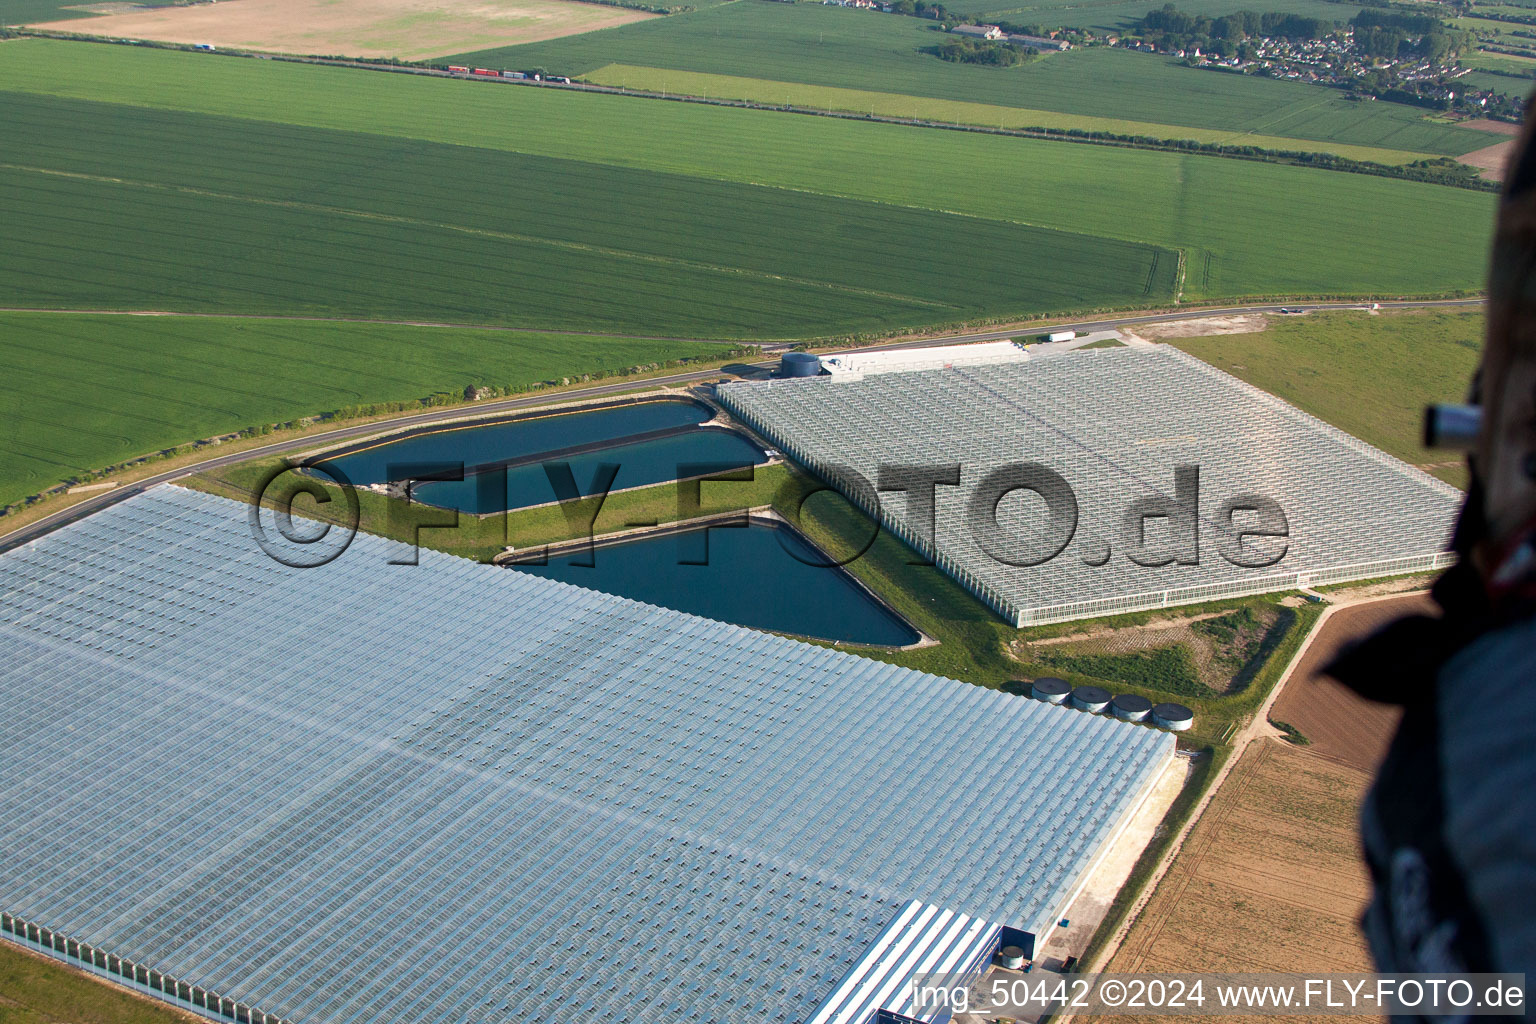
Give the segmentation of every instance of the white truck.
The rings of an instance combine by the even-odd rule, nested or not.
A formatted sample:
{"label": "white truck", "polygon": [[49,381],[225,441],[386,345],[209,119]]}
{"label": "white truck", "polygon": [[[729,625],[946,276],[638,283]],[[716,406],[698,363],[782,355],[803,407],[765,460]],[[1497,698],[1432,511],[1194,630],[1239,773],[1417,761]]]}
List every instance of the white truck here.
{"label": "white truck", "polygon": [[1077,335],[1075,331],[1060,331],[1047,334],[1046,341],[1052,343],[1068,341],[1075,339]]}

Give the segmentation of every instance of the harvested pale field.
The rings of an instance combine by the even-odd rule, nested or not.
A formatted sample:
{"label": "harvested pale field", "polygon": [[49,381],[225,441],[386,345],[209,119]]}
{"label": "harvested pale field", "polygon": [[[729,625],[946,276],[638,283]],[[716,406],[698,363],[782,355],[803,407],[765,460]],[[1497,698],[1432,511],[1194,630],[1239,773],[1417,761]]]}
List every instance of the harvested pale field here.
{"label": "harvested pale field", "polygon": [[1479,130],[1502,135],[1515,136],[1519,134],[1520,128],[1518,124],[1484,118],[1478,118],[1460,122],[1461,127]]}
{"label": "harvested pale field", "polygon": [[1169,321],[1137,325],[1133,330],[1123,330],[1122,333],[1139,340],[1154,341],[1165,339],[1262,332],[1268,328],[1268,318],[1261,315],[1228,315]]}
{"label": "harvested pale field", "polygon": [[1498,143],[1463,154],[1457,158],[1462,163],[1479,169],[1483,178],[1502,182],[1505,166],[1514,147],[1513,137],[1518,135],[1521,126],[1511,123],[1480,118],[1461,122],[1461,127],[1475,129],[1495,134],[1510,136],[1511,140]]}
{"label": "harvested pale field", "polygon": [[1199,820],[1106,970],[1117,972],[1317,971],[1346,972],[1370,970],[1370,959],[1357,923],[1368,896],[1368,880],[1357,842],[1356,810],[1369,780],[1369,773],[1267,737],[1252,743]]}
{"label": "harvested pale field", "polygon": [[1270,719],[1294,725],[1310,742],[1309,750],[1360,769],[1373,770],[1384,755],[1399,715],[1396,709],[1366,701],[1320,672],[1346,644],[1361,639],[1397,617],[1434,611],[1435,605],[1426,595],[1416,594],[1339,608],[1330,615],[1270,711]]}
{"label": "harvested pale field", "polygon": [[539,41],[631,23],[654,15],[617,7],[562,0],[224,0],[190,6],[144,8],[92,18],[46,23],[34,27],[109,36],[297,54],[390,57],[418,60],[479,49]]}
{"label": "harvested pale field", "polygon": [[1502,181],[1505,167],[1515,144],[1514,140],[1508,140],[1464,154],[1457,158],[1462,163],[1479,169],[1481,177],[1495,181]]}

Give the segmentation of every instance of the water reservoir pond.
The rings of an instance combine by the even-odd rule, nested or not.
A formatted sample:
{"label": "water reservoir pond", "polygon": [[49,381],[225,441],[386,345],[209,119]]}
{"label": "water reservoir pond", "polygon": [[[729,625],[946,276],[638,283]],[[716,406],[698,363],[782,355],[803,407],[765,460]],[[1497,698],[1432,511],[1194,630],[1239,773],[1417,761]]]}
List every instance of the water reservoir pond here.
{"label": "water reservoir pond", "polygon": [[547,565],[512,565],[509,569],[544,576],[591,589],[741,625],[814,638],[869,645],[902,646],[919,641],[918,632],[874,598],[841,568],[825,566],[825,558],[793,530],[755,518],[747,528],[711,528],[699,529],[653,535],[550,558]]}
{"label": "water reservoir pond", "polygon": [[698,426],[715,415],[703,402],[652,399],[645,402],[435,430],[373,444],[324,459],[323,464],[360,487],[421,475],[425,466],[463,466],[464,480],[423,480],[411,488],[414,500],[479,515],[529,507],[560,500],[546,465],[562,477],[565,467],[582,496],[594,493],[607,477],[605,466],[617,467],[608,490],[614,491],[767,462],[767,455],[746,437],[731,430]]}
{"label": "water reservoir pond", "polygon": [[426,432],[388,441],[326,459],[326,465],[340,469],[353,484],[364,485],[389,482],[389,465],[438,462],[461,462],[468,466],[530,458],[543,453],[605,442],[625,443],[636,435],[661,430],[677,430],[702,423],[713,417],[713,410],[701,403],[689,401],[656,400],[584,411],[524,417],[497,423],[464,426]]}
{"label": "water reservoir pond", "polygon": [[[406,465],[463,465],[464,480],[420,480],[410,489],[414,500],[479,516],[559,501],[549,470],[565,471],[581,495],[592,494],[615,466],[610,492],[767,462],[766,453],[740,432],[701,425],[715,412],[700,401],[652,400],[635,403],[427,431],[342,452],[322,462],[357,485],[381,484],[413,473],[400,470]],[[551,558],[549,565],[513,567],[588,588],[754,628],[849,643],[902,647],[920,640],[918,633],[871,595],[841,568],[824,566],[825,558],[793,529],[758,518],[745,528],[712,528],[704,528],[656,534],[598,547],[589,566],[587,551]]]}
{"label": "water reservoir pond", "polygon": [[720,471],[723,467],[742,467],[765,463],[767,454],[740,434],[718,428],[703,428],[652,440],[612,446],[573,455],[511,466],[501,470],[471,474],[461,481],[424,481],[411,488],[416,501],[480,515],[559,501],[546,466],[563,463],[569,467],[574,484],[583,496],[596,492],[603,464],[618,466],[609,491],[616,491]]}

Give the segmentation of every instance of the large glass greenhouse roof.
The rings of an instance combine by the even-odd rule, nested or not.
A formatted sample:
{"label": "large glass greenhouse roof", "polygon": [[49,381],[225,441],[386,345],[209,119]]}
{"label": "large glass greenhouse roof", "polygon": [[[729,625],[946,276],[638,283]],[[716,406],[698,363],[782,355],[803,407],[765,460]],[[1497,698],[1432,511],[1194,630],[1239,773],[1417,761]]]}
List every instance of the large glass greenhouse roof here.
{"label": "large glass greenhouse roof", "polygon": [[[1049,622],[1442,567],[1461,492],[1305,413],[1168,345],[1078,351],[1009,364],[731,384],[719,389],[723,404],[771,442],[852,497],[1016,625]],[[1064,478],[1077,500],[1077,527],[1061,553],[1039,565],[1007,564],[979,544],[969,503],[979,481],[1002,466],[1032,461]],[[1128,557],[1126,515],[1141,497],[1175,497],[1177,466],[1199,468],[1198,564],[1142,565]],[[902,493],[874,494],[882,467],[958,465],[959,486],[938,486],[932,544],[910,519]],[[1218,550],[1222,503],[1248,494],[1272,498],[1285,517],[1288,538],[1249,538],[1235,565]],[[1045,501],[1016,490],[996,506],[1002,534],[1026,540],[1008,556],[1022,563],[1046,553],[1063,531],[1049,529]],[[1147,534],[1154,548],[1138,556],[1153,563],[1165,552],[1166,520],[1151,519]],[[1256,522],[1241,512],[1234,521],[1241,527]],[[1282,551],[1273,565],[1252,565]]]}
{"label": "large glass greenhouse roof", "polygon": [[[0,744],[0,910],[7,915],[282,1019],[327,1024],[584,1019],[661,1024],[806,1020],[910,900],[1030,931],[1043,929],[1173,751],[1170,735],[425,550],[419,566],[388,565],[401,546],[363,534],[329,566],[292,570],[269,559],[252,540],[242,503],[162,486],[0,557]],[[1057,784],[1035,784],[1043,764]]]}

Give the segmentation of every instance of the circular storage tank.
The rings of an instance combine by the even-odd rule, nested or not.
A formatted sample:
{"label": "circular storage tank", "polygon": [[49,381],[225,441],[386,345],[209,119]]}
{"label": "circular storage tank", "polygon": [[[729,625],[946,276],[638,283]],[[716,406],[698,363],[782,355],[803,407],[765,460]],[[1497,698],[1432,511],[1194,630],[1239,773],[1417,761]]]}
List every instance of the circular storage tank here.
{"label": "circular storage tank", "polygon": [[786,352],[781,357],[781,375],[785,377],[810,377],[818,375],[821,371],[820,358],[812,353],[804,352]]}
{"label": "circular storage tank", "polygon": [[1053,677],[1045,677],[1034,680],[1031,686],[1031,697],[1052,704],[1062,704],[1071,692],[1071,688],[1067,682],[1061,679]]}
{"label": "circular storage tank", "polygon": [[1114,697],[1111,703],[1111,710],[1117,718],[1128,721],[1142,721],[1148,718],[1152,710],[1152,704],[1147,698],[1132,694],[1122,694]]}
{"label": "circular storage tank", "polygon": [[1181,704],[1173,703],[1161,703],[1152,708],[1152,719],[1154,724],[1162,728],[1172,731],[1184,731],[1190,729],[1193,723],[1193,712],[1187,707]]}
{"label": "circular storage tank", "polygon": [[1010,945],[1001,947],[998,954],[1001,966],[1011,969],[1018,969],[1022,966],[1024,959],[1024,952],[1021,947]]}
{"label": "circular storage tank", "polygon": [[1091,712],[1103,712],[1110,703],[1111,697],[1108,691],[1096,686],[1080,686],[1073,690],[1071,696],[1071,705],[1080,710]]}

